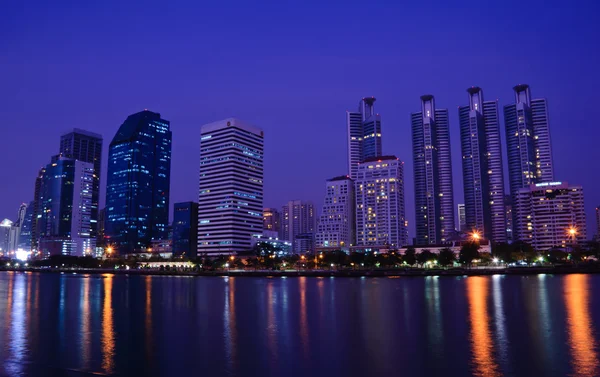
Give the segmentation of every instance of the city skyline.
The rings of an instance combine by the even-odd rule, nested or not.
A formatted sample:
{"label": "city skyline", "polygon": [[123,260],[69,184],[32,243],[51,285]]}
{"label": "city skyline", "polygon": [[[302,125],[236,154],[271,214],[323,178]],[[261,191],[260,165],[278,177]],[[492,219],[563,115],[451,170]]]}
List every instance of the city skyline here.
{"label": "city skyline", "polygon": [[[451,9],[418,5],[393,5],[374,2],[370,8],[381,15],[381,22],[369,30],[353,25],[340,34],[335,32],[348,16],[362,8],[351,5],[342,9],[321,5],[276,17],[264,5],[242,6],[233,12],[220,4],[210,4],[210,11],[236,21],[234,30],[247,30],[245,37],[262,43],[249,44],[216,18],[200,25],[195,20],[200,8],[164,16],[160,7],[150,4],[142,10],[126,4],[119,15],[90,11],[83,17],[59,23],[55,17],[66,9],[63,3],[50,8],[42,4],[29,12],[9,17],[15,43],[8,46],[6,68],[0,74],[8,90],[1,94],[8,126],[3,132],[6,155],[17,156],[26,145],[32,149],[17,165],[5,167],[4,172],[12,184],[1,188],[0,217],[12,218],[20,203],[30,201],[33,193],[32,179],[55,151],[54,141],[59,134],[75,127],[101,134],[108,141],[124,116],[146,108],[165,114],[173,123],[174,142],[171,202],[197,200],[197,185],[191,177],[197,176],[198,137],[200,125],[233,115],[265,129],[265,206],[278,208],[291,199],[311,200],[321,209],[323,181],[347,172],[344,110],[355,110],[357,99],[372,95],[377,97],[377,111],[382,114],[383,154],[393,154],[405,161],[407,210],[410,235],[414,236],[413,182],[408,114],[419,105],[414,99],[424,93],[433,93],[441,106],[449,109],[453,164],[454,203],[463,203],[457,106],[464,104],[464,88],[474,85],[484,88],[487,100],[497,99],[501,107],[514,101],[511,87],[522,82],[531,85],[535,96],[548,98],[556,177],[585,187],[588,230],[593,224],[594,209],[600,202],[600,183],[579,161],[598,161],[599,152],[593,143],[600,131],[590,127],[586,115],[593,112],[595,88],[600,78],[596,69],[600,54],[591,48],[598,34],[593,22],[584,22],[595,9],[547,8],[542,15],[537,4],[516,3],[528,21],[517,30],[513,13],[483,5],[484,15],[478,8]],[[416,16],[427,10],[432,22],[450,33],[426,32],[413,39],[405,37],[420,27]],[[128,35],[139,44],[122,43],[118,27],[107,31],[97,25],[132,25],[130,14],[138,14]],[[478,25],[490,26],[470,39],[479,45],[466,56],[462,54],[464,35]],[[148,45],[157,41],[178,41],[165,47],[165,59],[150,59]],[[162,18],[168,30],[144,30],[142,16]],[[276,35],[254,28],[258,21],[267,21],[282,31]],[[361,44],[372,46],[375,56],[357,56],[352,49]],[[514,56],[514,39],[531,47],[525,56]],[[245,54],[248,65],[228,58],[233,50]],[[128,56],[127,64],[113,59],[117,55]],[[309,19],[313,28],[298,28]],[[295,132],[304,137],[302,142],[294,142]],[[558,22],[565,28],[559,34],[555,26]],[[56,44],[60,37],[68,38],[67,43]],[[427,46],[442,45],[435,53]],[[162,84],[161,90],[153,90],[155,82]],[[359,73],[372,65],[368,75]],[[55,96],[56,88],[61,88],[61,96]],[[467,64],[472,57],[479,64]],[[102,152],[107,157],[107,141]],[[211,38],[202,36],[212,30]],[[251,23],[246,16],[256,16]]]}

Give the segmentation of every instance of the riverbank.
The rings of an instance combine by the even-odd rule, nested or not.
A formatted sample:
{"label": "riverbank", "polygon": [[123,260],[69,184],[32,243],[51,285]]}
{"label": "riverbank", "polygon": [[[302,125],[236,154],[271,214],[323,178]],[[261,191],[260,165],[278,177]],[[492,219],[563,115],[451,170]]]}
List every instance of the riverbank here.
{"label": "riverbank", "polygon": [[600,264],[582,264],[577,266],[567,265],[561,266],[509,267],[489,267],[436,269],[410,268],[382,269],[368,269],[312,270],[226,270],[204,271],[169,271],[153,269],[105,269],[97,268],[93,269],[75,268],[13,268],[1,267],[0,271],[31,272],[73,274],[99,274],[132,275],[184,276],[195,277],[218,276],[247,277],[368,277],[412,277],[435,276],[473,276],[504,275],[568,274],[579,273],[591,274],[600,273]]}

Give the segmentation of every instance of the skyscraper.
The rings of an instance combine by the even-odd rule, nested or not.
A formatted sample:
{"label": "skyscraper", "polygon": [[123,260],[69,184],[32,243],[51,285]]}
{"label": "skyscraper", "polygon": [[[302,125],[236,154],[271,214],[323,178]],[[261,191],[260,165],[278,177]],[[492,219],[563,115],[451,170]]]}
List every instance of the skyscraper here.
{"label": "skyscraper", "polygon": [[444,243],[454,230],[454,207],[451,158],[448,109],[436,109],[433,95],[423,95],[421,99],[421,112],[411,113],[414,171],[416,223],[416,241],[418,245]]}
{"label": "skyscraper", "polygon": [[517,190],[513,207],[520,218],[515,223],[519,225],[519,229],[514,229],[517,236],[515,240],[530,243],[536,251],[546,251],[555,247],[560,247],[564,248],[571,247],[575,244],[586,240],[586,222],[584,208],[584,197],[582,187],[570,185],[566,182],[544,182]]}
{"label": "skyscraper", "polygon": [[[547,101],[543,99],[531,99],[529,86],[524,84],[513,87],[516,103],[504,106],[505,129],[507,142],[507,153],[510,188],[513,204],[518,190],[537,183],[550,182],[554,181]],[[524,217],[518,213],[519,207],[513,207],[513,239],[521,239],[518,233],[523,227],[517,222]]]}
{"label": "skyscraper", "polygon": [[184,255],[188,258],[195,258],[197,254],[198,224],[198,204],[194,202],[182,202],[174,204],[172,247],[173,255],[176,256]]}
{"label": "skyscraper", "polygon": [[92,194],[91,223],[91,237],[97,237],[99,203],[99,199],[102,153],[103,140],[101,135],[76,128],[71,131],[61,136],[60,145],[60,154],[65,157],[78,160],[85,162],[92,163],[94,168],[94,172]]}
{"label": "skyscraper", "polygon": [[381,156],[367,159],[360,164],[355,184],[356,190],[356,237],[358,246],[366,246],[388,248],[398,248],[409,243],[406,225],[405,212],[403,164],[396,156]]}
{"label": "skyscraper", "polygon": [[95,248],[95,237],[91,237],[91,213],[93,178],[93,164],[59,156],[54,156],[51,163],[45,167],[40,188],[40,201],[38,205],[40,216],[37,223],[39,242],[38,248],[44,258],[51,255],[72,255],[76,256],[91,255]]}
{"label": "skyscraper", "polygon": [[105,230],[107,241],[117,253],[124,254],[141,252],[150,247],[153,240],[167,240],[170,182],[171,154],[172,135],[169,121],[162,119],[160,114],[145,110],[138,113],[130,115],[120,127],[109,146],[108,173],[106,192],[106,221]]}
{"label": "skyscraper", "polygon": [[[293,252],[306,251],[307,238],[313,240],[316,229],[316,218],[314,204],[309,201],[294,200],[289,202],[282,207],[281,216],[281,231],[282,239],[290,242],[293,246]],[[296,239],[301,236],[302,242],[296,242]]]}
{"label": "skyscraper", "polygon": [[513,241],[513,216],[512,199],[511,195],[505,195],[504,202],[505,212],[506,226],[506,234],[507,242],[510,242],[509,243]]}
{"label": "skyscraper", "polygon": [[457,230],[463,232],[467,230],[466,214],[465,209],[465,204],[458,204],[457,206],[458,220],[458,224],[459,226]]}
{"label": "skyscraper", "polygon": [[596,232],[595,237],[596,239],[600,239],[600,207],[596,207],[595,209],[596,221]]}
{"label": "skyscraper", "polygon": [[31,231],[31,250],[37,253],[39,246],[40,230],[41,232],[39,221],[42,215],[41,210],[42,212],[41,205],[43,199],[42,197],[41,188],[45,172],[45,168],[41,168],[35,181],[34,196],[33,205],[33,209]]}
{"label": "skyscraper", "polygon": [[463,179],[465,202],[466,225],[467,231],[475,231],[489,240],[496,242],[506,242],[506,226],[504,200],[504,185],[499,118],[497,101],[484,101],[482,89],[476,87],[467,88],[469,96],[469,105],[459,107],[459,114],[461,138]]}
{"label": "skyscraper", "polygon": [[319,219],[315,238],[317,247],[324,247],[347,248],[355,244],[355,213],[356,215],[354,182],[347,176],[340,176],[327,180],[326,185],[326,193],[322,210]]}
{"label": "skyscraper", "polygon": [[278,210],[274,208],[263,208],[263,230],[276,233],[277,233],[279,237],[280,228],[280,214]]}
{"label": "skyscraper", "polygon": [[354,112],[346,111],[346,118],[348,133],[348,166],[350,178],[355,179],[359,163],[368,158],[382,156],[381,127],[381,119],[380,115],[375,113],[374,108],[374,102],[377,100],[373,97],[365,97],[360,101],[358,111]]}
{"label": "skyscraper", "polygon": [[263,131],[257,127],[245,123],[234,117],[202,126],[200,146],[200,170],[198,212],[198,254],[228,254],[250,249],[252,236],[262,234],[263,226],[263,166],[264,138]]}
{"label": "skyscraper", "polygon": [[22,249],[28,252],[32,250],[32,228],[34,208],[33,202],[27,203],[26,210],[24,216],[20,225],[20,231],[18,244],[18,248]]}

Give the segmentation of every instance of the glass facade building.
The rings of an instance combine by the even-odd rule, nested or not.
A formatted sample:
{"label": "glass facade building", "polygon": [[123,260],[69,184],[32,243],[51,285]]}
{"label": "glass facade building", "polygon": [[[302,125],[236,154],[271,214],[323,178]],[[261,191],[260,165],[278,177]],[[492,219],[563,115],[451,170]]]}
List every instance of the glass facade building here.
{"label": "glass facade building", "polygon": [[174,204],[174,211],[172,229],[172,249],[174,257],[183,255],[189,258],[195,258],[197,254],[198,211],[198,204],[194,202],[183,202]]}
{"label": "glass facade building", "polygon": [[118,254],[142,252],[151,247],[152,240],[164,240],[168,237],[167,232],[169,203],[172,135],[169,121],[162,119],[160,114],[145,110],[128,117],[120,127],[110,144],[107,172],[105,233],[106,241]]}
{"label": "glass facade building", "polygon": [[358,111],[354,112],[346,111],[346,119],[348,135],[348,163],[349,175],[351,179],[355,179],[357,174],[359,164],[366,159],[382,155],[382,146],[381,119],[380,115],[375,113],[374,108],[374,102],[377,100],[373,97],[365,97],[360,101]]}
{"label": "glass facade building", "polygon": [[33,202],[30,202],[26,207],[24,215],[20,224],[20,232],[18,244],[18,248],[28,251],[32,251],[32,224],[34,208]]}

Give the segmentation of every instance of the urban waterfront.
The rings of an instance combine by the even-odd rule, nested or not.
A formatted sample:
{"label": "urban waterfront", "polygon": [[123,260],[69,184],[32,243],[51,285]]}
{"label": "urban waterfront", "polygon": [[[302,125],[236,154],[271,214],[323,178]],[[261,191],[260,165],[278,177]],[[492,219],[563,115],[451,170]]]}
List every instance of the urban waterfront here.
{"label": "urban waterfront", "polygon": [[339,278],[309,278],[183,277],[63,274],[0,271],[0,372],[1,376],[128,375],[173,376],[189,375],[218,376],[303,376],[307,375],[368,376],[531,376],[598,375],[600,368],[597,324],[600,319],[600,301],[592,293],[600,287],[600,274],[462,277]]}

